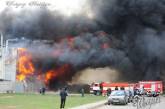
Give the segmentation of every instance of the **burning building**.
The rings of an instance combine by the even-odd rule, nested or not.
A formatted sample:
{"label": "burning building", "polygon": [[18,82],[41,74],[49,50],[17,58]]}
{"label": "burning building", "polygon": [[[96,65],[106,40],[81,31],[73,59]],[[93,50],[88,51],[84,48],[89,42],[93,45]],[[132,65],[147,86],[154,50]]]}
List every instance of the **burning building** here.
{"label": "burning building", "polygon": [[[109,35],[104,32],[100,31],[101,32],[93,33],[95,34],[88,33],[76,37],[70,36],[67,37],[62,39],[58,42],[54,42],[45,43],[45,42],[41,40],[37,41],[37,40],[33,41],[27,40],[23,42],[18,40],[15,44],[16,44],[17,48],[16,65],[16,79],[19,81],[24,81],[24,80],[28,81],[34,78],[44,83],[51,88],[55,87],[57,83],[58,84],[64,84],[72,80],[72,76],[80,69],[93,65],[93,67],[98,67],[101,61],[103,67],[104,67],[106,63],[104,62],[106,58],[108,59],[109,57],[109,61],[107,59],[107,63],[112,61],[108,55],[106,57],[106,53],[111,53],[111,48],[113,52],[113,50],[110,46],[111,38]],[[99,60],[94,60],[97,56]],[[101,55],[101,51],[105,53]],[[116,52],[118,51],[114,51],[114,53]],[[89,61],[88,59],[84,58],[89,58]]]}

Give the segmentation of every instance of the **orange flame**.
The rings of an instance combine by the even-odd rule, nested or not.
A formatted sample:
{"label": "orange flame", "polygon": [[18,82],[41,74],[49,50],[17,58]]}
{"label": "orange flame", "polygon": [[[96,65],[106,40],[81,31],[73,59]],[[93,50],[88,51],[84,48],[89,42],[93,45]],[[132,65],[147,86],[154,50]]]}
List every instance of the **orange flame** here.
{"label": "orange flame", "polygon": [[23,74],[20,74],[16,76],[17,80],[21,81],[25,79],[27,77]]}
{"label": "orange flame", "polygon": [[35,71],[36,72],[38,72],[37,75],[37,77],[36,78],[41,81],[45,82],[45,84],[49,84],[49,82],[53,79],[57,78],[62,77],[62,78],[66,76],[64,75],[67,75],[67,73],[69,70],[70,66],[67,64],[65,64],[59,67],[52,69],[51,69],[48,71],[44,73],[42,73],[39,69],[35,69],[34,64],[32,62],[32,54],[30,54],[30,52],[25,48],[19,48],[18,51],[18,56],[17,71],[17,77],[16,75],[17,80],[22,81],[26,79],[26,78],[30,76],[34,76]]}
{"label": "orange flame", "polygon": [[45,82],[47,85],[49,81],[56,76],[57,73],[55,71],[51,70],[47,72],[46,71],[45,78]]}
{"label": "orange flame", "polygon": [[57,77],[64,76],[64,73],[68,73],[67,72],[69,69],[70,68],[68,64],[64,64],[64,65],[56,69],[50,70],[47,72],[46,71],[45,78],[45,83],[48,84],[49,84],[49,81],[54,78]]}
{"label": "orange flame", "polygon": [[28,52],[26,48],[19,48],[18,51],[18,57],[19,55],[17,66],[18,75],[16,76],[17,80],[20,80],[21,81],[25,79],[28,75],[32,75],[34,72],[35,71],[34,66],[32,62],[32,57],[30,53]]}

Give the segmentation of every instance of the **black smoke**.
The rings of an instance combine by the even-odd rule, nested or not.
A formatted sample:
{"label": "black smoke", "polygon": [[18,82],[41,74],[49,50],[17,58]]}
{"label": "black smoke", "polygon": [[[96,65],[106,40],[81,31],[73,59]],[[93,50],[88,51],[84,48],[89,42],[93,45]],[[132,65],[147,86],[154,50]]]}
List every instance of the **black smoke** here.
{"label": "black smoke", "polygon": [[[85,33],[78,36],[66,38],[62,39],[62,41],[53,43],[51,44],[45,44],[45,42],[39,41],[38,43],[34,41],[30,42],[31,43],[24,46],[29,49],[27,50],[30,51],[33,57],[33,62],[37,71],[41,71],[43,73],[48,71],[51,69],[57,68],[66,64],[70,65],[69,74],[70,76],[67,77],[68,80],[71,80],[73,75],[77,72],[84,69],[85,68],[91,67],[92,68],[105,67],[109,66],[109,67],[117,69],[126,73],[129,72],[132,67],[131,63],[123,51],[120,50],[115,48],[113,44],[114,42],[111,35],[109,35],[102,31],[98,31],[100,32],[90,33]],[[62,76],[66,77],[66,74]]]}
{"label": "black smoke", "polygon": [[[107,66],[112,67],[118,70],[123,74],[123,78],[127,80],[162,80],[165,75],[164,69],[165,57],[164,59],[165,51],[165,0],[103,0],[105,1],[97,0],[90,0],[89,4],[94,15],[94,19],[91,19],[82,14],[69,17],[66,17],[58,12],[46,10],[39,10],[35,12],[28,11],[24,11],[20,14],[16,14],[9,10],[3,11],[0,15],[0,28],[7,37],[25,37],[32,40],[37,39],[44,39],[56,41],[51,49],[54,48],[57,50],[57,48],[63,46],[63,52],[56,61],[60,64],[68,63],[72,65],[77,70],[83,69],[87,67],[103,67]],[[65,43],[60,42],[61,39],[67,39],[68,35],[74,37],[74,42],[73,47],[71,47]],[[102,39],[95,32],[99,31],[100,29],[108,34]],[[109,47],[105,49],[100,46],[104,44],[102,40],[105,40]]]}
{"label": "black smoke", "polygon": [[163,69],[164,67],[164,57],[162,57],[164,54],[164,50],[163,50],[165,42],[164,38],[165,34],[165,1],[163,0],[158,0],[160,1],[154,0],[104,0],[104,2],[98,0],[98,1],[93,0],[92,3],[93,10],[95,11],[96,15],[96,20],[101,28],[104,28],[104,32],[105,31],[109,33],[110,32],[115,35],[115,37],[121,41],[121,50],[124,51],[127,56],[132,63],[133,64],[133,68],[132,73],[128,74],[130,75],[135,74],[138,79],[138,75],[141,79],[154,80],[158,80],[163,79],[164,73]]}
{"label": "black smoke", "polygon": [[9,9],[5,9],[4,11],[0,13],[1,18],[0,27],[1,31],[3,31],[6,36],[7,34],[8,38],[12,37],[16,37],[19,38],[24,37],[30,39],[35,39],[58,40],[66,36],[67,35],[78,35],[81,33],[91,31],[89,32],[93,32],[95,31],[97,27],[95,22],[91,20],[84,15],[75,15],[71,17],[67,17],[60,13],[56,11],[51,11],[47,9],[40,9],[33,11],[26,10],[22,10],[20,13],[16,13],[13,11]]}

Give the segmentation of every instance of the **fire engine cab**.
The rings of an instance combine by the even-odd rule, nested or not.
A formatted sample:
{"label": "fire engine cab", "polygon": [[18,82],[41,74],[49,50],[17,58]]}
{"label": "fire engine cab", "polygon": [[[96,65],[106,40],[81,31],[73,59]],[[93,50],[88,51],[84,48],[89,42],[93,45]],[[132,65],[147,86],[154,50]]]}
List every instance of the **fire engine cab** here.
{"label": "fire engine cab", "polygon": [[97,83],[93,82],[90,87],[90,93],[93,93],[95,95],[100,95],[101,90],[100,87],[100,83]]}

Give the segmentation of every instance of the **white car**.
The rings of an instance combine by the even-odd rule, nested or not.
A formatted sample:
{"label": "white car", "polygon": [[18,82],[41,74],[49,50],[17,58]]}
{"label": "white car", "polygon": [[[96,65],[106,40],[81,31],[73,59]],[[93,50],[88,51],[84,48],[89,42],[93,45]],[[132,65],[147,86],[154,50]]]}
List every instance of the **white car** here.
{"label": "white car", "polygon": [[112,92],[108,98],[108,105],[113,104],[122,104],[126,105],[128,102],[128,97],[125,91],[123,90],[116,90],[112,91]]}

